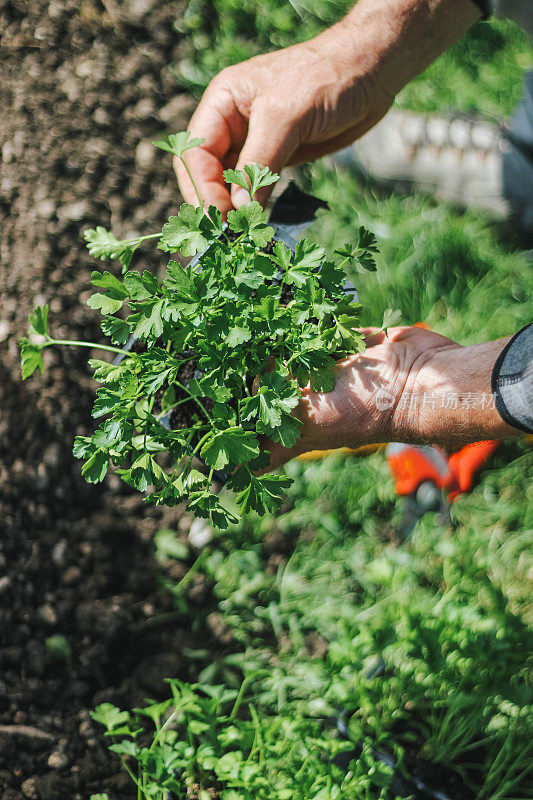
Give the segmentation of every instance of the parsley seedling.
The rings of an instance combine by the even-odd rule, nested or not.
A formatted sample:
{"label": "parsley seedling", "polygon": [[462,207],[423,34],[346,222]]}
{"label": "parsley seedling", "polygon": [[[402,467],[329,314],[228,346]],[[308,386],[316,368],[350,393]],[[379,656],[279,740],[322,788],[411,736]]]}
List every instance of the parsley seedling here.
{"label": "parsley seedling", "polygon": [[[87,304],[103,314],[102,330],[112,344],[54,339],[48,331],[48,306],[37,307],[30,315],[29,337],[21,340],[22,379],[44,366],[42,351],[49,346],[64,345],[98,348],[122,356],[119,364],[93,359],[89,362],[99,383],[92,415],[101,422],[92,436],[76,436],[73,454],[85,460],[81,471],[88,482],[102,482],[111,462],[125,482],[148,494],[147,500],[171,506],[186,500],[194,513],[223,528],[236,518],[210,490],[214,474],[222,469],[230,476],[227,485],[235,492],[240,513],[270,511],[279,505],[291,480],[283,475],[255,474],[269,462],[260,447],[260,436],[291,448],[301,435],[301,424],[292,414],[301,397],[300,387],[309,383],[314,390],[328,392],[334,388],[334,360],[365,349],[363,337],[357,329],[360,306],[345,296],[343,266],[355,263],[374,270],[375,238],[361,227],[356,244],[337,251],[341,262],[328,261],[323,248],[302,239],[293,253],[282,241],[274,242],[274,233],[261,206],[253,198],[257,190],[278,180],[268,169],[253,165],[242,171],[226,170],[224,179],[247,189],[251,202],[227,214],[227,226],[216,208],[205,209],[184,203],[159,232],[121,241],[101,226],[84,234],[91,254],[102,260],[119,259],[124,273],[121,278],[108,271],[93,271],[91,281],[97,290]],[[171,258],[162,281],[149,272],[129,269],[136,248],[148,239],[157,239],[160,250],[188,257],[203,253],[199,264],[183,267]],[[181,132],[155,144],[183,160],[184,151],[202,143]],[[207,469],[200,472],[195,457],[199,457]],[[130,337],[137,341],[129,350]]]}

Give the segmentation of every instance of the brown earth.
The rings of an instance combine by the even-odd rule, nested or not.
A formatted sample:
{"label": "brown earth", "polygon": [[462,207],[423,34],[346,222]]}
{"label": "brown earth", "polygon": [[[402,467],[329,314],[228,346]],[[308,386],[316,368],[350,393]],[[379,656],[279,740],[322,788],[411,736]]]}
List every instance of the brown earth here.
{"label": "brown earth", "polygon": [[[166,695],[164,677],[188,675],[181,656],[184,646],[207,645],[206,631],[194,633],[164,614],[173,608],[171,597],[159,586],[160,568],[150,556],[152,534],[161,527],[188,525],[179,508],[164,512],[148,507],[112,476],[99,488],[86,485],[71,451],[74,434],[90,432],[93,389],[85,350],[47,351],[45,374],[20,382],[17,340],[26,331],[28,314],[35,303],[51,299],[51,325],[54,335],[72,338],[100,338],[97,315],[85,306],[91,271],[99,265],[86,254],[81,230],[101,223],[124,235],[158,230],[180,201],[169,159],[150,145],[157,133],[183,128],[194,104],[188,96],[178,93],[169,66],[179,58],[180,40],[172,25],[183,6],[161,0],[21,0],[0,2],[0,714],[0,796],[3,800],[88,798],[91,792],[108,791],[113,798],[134,797],[128,778],[108,754],[88,712],[99,702],[108,701],[129,706]],[[72,652],[69,659],[54,658],[44,641],[56,633],[65,636]]]}

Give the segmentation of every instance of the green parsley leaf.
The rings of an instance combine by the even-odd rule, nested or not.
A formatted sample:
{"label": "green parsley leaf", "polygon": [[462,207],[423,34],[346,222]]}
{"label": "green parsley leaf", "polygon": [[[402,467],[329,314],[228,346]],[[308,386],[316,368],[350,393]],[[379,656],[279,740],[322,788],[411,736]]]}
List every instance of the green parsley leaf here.
{"label": "green parsley leaf", "polygon": [[121,430],[121,421],[113,418],[111,418],[101,425],[92,436],[92,442],[99,448],[108,448],[119,441]]}
{"label": "green parsley leaf", "polygon": [[112,386],[106,385],[97,389],[97,396],[93,408],[92,416],[95,418],[111,413],[122,406],[125,398],[121,390],[113,385]]}
{"label": "green parsley leaf", "polygon": [[292,251],[281,240],[276,242],[273,253],[270,257],[280,268],[283,272],[287,271],[290,267],[292,256]]}
{"label": "green parsley leaf", "polygon": [[122,740],[121,742],[109,745],[109,750],[121,756],[129,756],[136,757],[138,753],[139,749],[137,745],[133,741],[129,740]]}
{"label": "green parsley leaf", "polygon": [[136,302],[150,301],[153,297],[154,293],[159,293],[159,285],[157,281],[150,272],[146,271],[141,275],[139,272],[131,270],[125,273],[124,278],[124,286],[130,299]]}
{"label": "green parsley leaf", "polygon": [[129,716],[128,712],[123,711],[109,703],[104,703],[97,706],[94,712],[90,712],[90,715],[94,721],[103,725],[108,730],[112,730],[120,726],[129,721]]}
{"label": "green parsley leaf", "polygon": [[301,422],[291,415],[291,411],[297,406],[301,395],[295,381],[290,380],[276,372],[266,374],[262,377],[260,386],[256,394],[241,401],[241,418],[244,422],[255,421],[258,432],[288,447],[292,447],[301,435]]}
{"label": "green parsley leaf", "polygon": [[42,356],[42,352],[44,345],[35,344],[26,338],[21,338],[20,342],[21,360],[21,371],[22,379],[25,380],[32,375],[35,370],[38,369],[42,375],[44,368],[44,362]]}
{"label": "green parsley leaf", "polygon": [[103,273],[97,272],[93,272],[91,276],[91,281],[95,286],[105,289],[106,293],[96,293],[90,296],[86,304],[93,309],[100,309],[103,315],[113,314],[121,308],[128,295],[127,291],[123,284],[111,273],[107,271]]}
{"label": "green parsley leaf", "polygon": [[234,280],[238,287],[242,284],[247,286],[251,289],[256,289],[265,283],[265,275],[260,271],[251,267],[246,261],[242,261],[238,265],[234,275]]}
{"label": "green parsley leaf", "polygon": [[155,141],[152,143],[160,149],[170,153],[180,158],[186,150],[200,146],[205,140],[202,138],[190,138],[190,134],[187,130],[169,135],[163,139]]}
{"label": "green parsley leaf", "polygon": [[291,481],[289,477],[269,474],[258,477],[254,476],[247,467],[240,467],[231,478],[229,482],[231,488],[238,492],[236,500],[242,515],[251,511],[255,511],[260,514],[272,511],[279,506]]}
{"label": "green parsley leaf", "polygon": [[145,453],[136,459],[132,465],[130,472],[130,479],[134,487],[143,493],[148,487],[148,486],[152,481],[152,469],[151,471],[152,460],[148,453]]}
{"label": "green parsley leaf", "polygon": [[113,233],[109,231],[102,226],[97,226],[97,229],[89,229],[85,231],[84,235],[90,255],[103,260],[119,258],[124,265],[128,265],[135,250],[138,246],[139,242],[132,240],[118,240]]}
{"label": "green parsley leaf", "polygon": [[107,470],[109,462],[109,457],[108,453],[100,449],[95,449],[93,453],[86,462],[82,466],[81,472],[87,482],[92,483],[98,483],[104,480]]}
{"label": "green parsley leaf", "polygon": [[221,529],[226,529],[229,524],[233,524],[239,520],[226,508],[221,504],[217,496],[211,493],[207,490],[192,492],[190,496],[189,508],[198,516],[210,519],[215,526]]}
{"label": "green parsley leaf", "polygon": [[74,441],[73,450],[73,455],[78,458],[85,458],[88,454],[94,450],[94,448],[91,437],[76,436]]}
{"label": "green parsley leaf", "polygon": [[266,214],[257,200],[252,202],[242,206],[238,209],[229,211],[227,215],[228,224],[233,231],[237,233],[244,233],[258,247],[265,247],[272,239],[274,235],[274,229],[267,224],[267,219]]}
{"label": "green parsley leaf", "polygon": [[174,291],[178,292],[181,296],[188,297],[190,294],[192,286],[190,278],[188,275],[186,270],[178,263],[172,260],[171,260],[167,267],[167,277],[165,281],[165,284]]}
{"label": "green parsley leaf", "polygon": [[38,306],[29,314],[29,332],[44,336],[47,336],[47,322],[49,310],[48,304],[43,306]]}
{"label": "green parsley leaf", "polygon": [[336,249],[335,253],[350,263],[357,263],[368,271],[376,271],[375,255],[378,251],[377,243],[375,235],[363,226],[360,226],[358,233],[358,242],[354,247],[348,243],[343,247]]}
{"label": "green parsley leaf", "polygon": [[335,383],[333,372],[334,363],[331,357],[324,352],[316,350],[299,350],[289,361],[290,368],[295,376],[300,386],[304,387],[309,383],[313,391],[321,391],[328,392],[333,390]]}
{"label": "green parsley leaf", "polygon": [[323,249],[317,245],[309,244],[305,240],[301,240],[296,245],[294,258],[292,263],[288,268],[285,278],[285,282],[290,285],[294,283],[296,286],[300,287],[304,285],[309,275],[318,270],[320,266],[325,253]]}
{"label": "green parsley leaf", "polygon": [[163,226],[162,235],[158,247],[163,250],[171,252],[178,250],[186,257],[190,257],[206,249],[209,244],[213,239],[212,230],[202,208],[198,208],[188,204],[182,204],[177,216],[171,216],[168,222]]}
{"label": "green parsley leaf", "polygon": [[402,312],[398,309],[394,310],[390,308],[387,308],[384,313],[381,328],[386,332],[389,327],[393,327],[399,325],[402,319]]}
{"label": "green parsley leaf", "polygon": [[130,336],[130,330],[128,325],[125,321],[112,316],[107,316],[102,320],[101,327],[104,334],[110,338],[114,345],[122,345],[126,343]]}
{"label": "green parsley leaf", "polygon": [[279,175],[270,171],[267,167],[262,167],[257,164],[243,166],[245,171],[228,169],[224,171],[223,175],[226,182],[235,184],[240,186],[246,190],[252,200],[259,189],[273,184],[279,179]]}
{"label": "green parsley leaf", "polygon": [[259,454],[259,444],[253,432],[243,430],[236,426],[220,431],[214,432],[200,450],[200,454],[207,464],[217,470],[221,470],[229,464],[238,465],[255,457]]}
{"label": "green parsley leaf", "polygon": [[[227,169],[223,171],[223,176],[226,183],[230,184],[234,184],[239,186],[243,188],[250,194],[250,185],[245,172],[240,170]],[[250,198],[253,199],[253,196]]]}
{"label": "green parsley leaf", "polygon": [[364,351],[364,336],[356,329],[358,322],[354,317],[346,314],[340,314],[334,321],[333,326],[322,334],[322,339],[330,346],[349,353],[359,353]]}
{"label": "green parsley leaf", "polygon": [[229,347],[233,348],[243,344],[251,339],[252,333],[250,329],[244,325],[242,324],[235,324],[230,330],[226,338],[226,342]]}
{"label": "green parsley leaf", "polygon": [[321,266],[318,278],[321,285],[324,289],[328,296],[336,296],[342,292],[345,279],[344,271],[330,261],[324,261]]}
{"label": "green parsley leaf", "polygon": [[142,310],[128,316],[127,322],[131,329],[132,334],[137,338],[141,339],[158,338],[163,332],[163,312],[166,306],[166,299],[161,299],[155,302],[146,303]]}

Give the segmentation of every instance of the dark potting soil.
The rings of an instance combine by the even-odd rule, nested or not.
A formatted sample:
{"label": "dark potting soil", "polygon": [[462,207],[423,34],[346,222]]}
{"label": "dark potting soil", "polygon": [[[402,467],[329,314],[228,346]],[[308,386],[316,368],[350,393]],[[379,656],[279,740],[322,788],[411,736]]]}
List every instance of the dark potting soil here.
{"label": "dark potting soil", "polygon": [[[106,749],[100,727],[92,723],[88,711],[101,701],[130,707],[168,696],[167,676],[194,678],[182,654],[185,647],[222,649],[228,634],[209,622],[192,632],[188,621],[167,617],[175,605],[160,585],[161,571],[179,580],[182,564],[158,564],[151,555],[153,534],[161,527],[177,528],[185,537],[191,520],[180,508],[165,510],[148,506],[112,474],[100,487],[88,486],[80,475],[80,464],[71,453],[74,435],[90,433],[95,424],[90,415],[95,387],[86,359],[91,353],[81,348],[45,351],[46,371],[21,384],[17,340],[26,332],[28,314],[34,305],[51,299],[50,326],[57,337],[103,340],[97,314],[86,307],[91,270],[103,266],[87,255],[81,229],[102,224],[125,236],[157,230],[178,207],[179,197],[168,159],[150,144],[163,131],[184,128],[195,101],[177,91],[168,66],[178,59],[180,42],[172,24],[185,5],[161,0],[126,0],[119,4],[88,0],[0,0],[0,423],[0,797],[4,800],[84,800],[97,790],[123,800],[136,797],[132,783]],[[188,589],[190,603],[197,604],[199,620],[209,617],[209,592],[198,575]],[[55,659],[46,641],[55,634],[65,637],[71,655]],[[158,250],[146,248],[134,262],[137,268],[157,266]]]}

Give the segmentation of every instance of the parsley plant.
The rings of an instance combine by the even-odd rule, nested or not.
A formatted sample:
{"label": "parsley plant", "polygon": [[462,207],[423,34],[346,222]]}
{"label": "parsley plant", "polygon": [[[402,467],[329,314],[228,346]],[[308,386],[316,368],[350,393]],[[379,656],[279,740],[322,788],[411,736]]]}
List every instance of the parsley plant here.
{"label": "parsley plant", "polygon": [[[111,462],[125,482],[148,494],[147,500],[169,506],[186,501],[194,512],[222,528],[236,518],[211,490],[214,475],[224,470],[241,514],[253,510],[261,514],[278,506],[290,481],[287,476],[256,473],[269,462],[260,446],[262,436],[291,448],[300,436],[302,423],[291,413],[299,402],[303,385],[326,393],[334,388],[334,360],[365,349],[362,335],[356,330],[360,306],[344,294],[344,265],[357,263],[367,269],[374,269],[375,238],[361,227],[356,243],[338,250],[339,261],[328,260],[322,247],[301,240],[293,253],[282,241],[276,241],[264,210],[253,198],[258,189],[278,180],[268,169],[253,165],[242,171],[226,170],[225,180],[247,188],[251,202],[227,214],[227,226],[216,208],[182,204],[177,215],[171,217],[160,232],[121,241],[101,226],[85,232],[90,254],[102,260],[119,259],[124,273],[120,278],[109,271],[93,271],[91,281],[97,290],[87,304],[102,314],[101,328],[111,345],[54,339],[48,331],[48,306],[37,307],[30,316],[29,337],[21,340],[22,376],[26,380],[36,369],[43,370],[42,350],[53,345],[85,346],[119,354],[119,363],[90,359],[95,378],[100,382],[92,414],[100,423],[93,435],[76,437],[73,454],[85,460],[81,471],[88,483],[102,482]],[[149,272],[129,269],[136,248],[147,239],[158,240],[157,248],[189,258],[201,252],[201,262],[184,267],[171,256],[162,281]],[[179,133],[155,144],[183,160],[183,152],[202,143],[188,138],[188,133]],[[195,456],[206,466],[201,470]]]}

